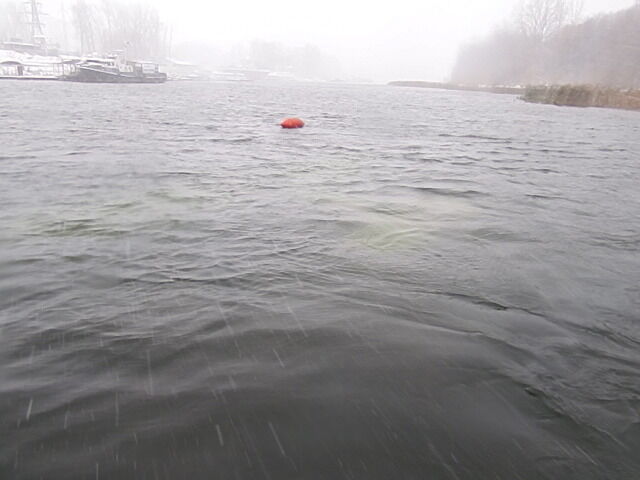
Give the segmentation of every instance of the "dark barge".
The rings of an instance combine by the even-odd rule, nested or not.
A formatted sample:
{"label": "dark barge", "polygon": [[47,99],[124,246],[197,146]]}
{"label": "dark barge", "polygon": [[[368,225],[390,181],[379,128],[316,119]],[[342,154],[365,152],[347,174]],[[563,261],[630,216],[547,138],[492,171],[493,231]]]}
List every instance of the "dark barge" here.
{"label": "dark barge", "polygon": [[70,74],[63,77],[63,80],[69,81],[89,83],[164,83],[167,79],[166,73],[160,72],[157,64],[149,62],[140,62],[126,61],[121,63],[113,59],[88,59],[77,65],[75,71]]}

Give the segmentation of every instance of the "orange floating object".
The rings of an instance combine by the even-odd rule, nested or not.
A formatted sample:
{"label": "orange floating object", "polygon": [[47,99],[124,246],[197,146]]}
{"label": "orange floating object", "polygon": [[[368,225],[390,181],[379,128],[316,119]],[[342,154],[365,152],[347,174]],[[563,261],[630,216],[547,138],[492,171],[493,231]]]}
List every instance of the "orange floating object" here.
{"label": "orange floating object", "polygon": [[281,128],[292,129],[301,128],[305,125],[303,121],[299,118],[298,118],[292,117],[294,118],[288,118],[282,121],[280,125],[283,127]]}

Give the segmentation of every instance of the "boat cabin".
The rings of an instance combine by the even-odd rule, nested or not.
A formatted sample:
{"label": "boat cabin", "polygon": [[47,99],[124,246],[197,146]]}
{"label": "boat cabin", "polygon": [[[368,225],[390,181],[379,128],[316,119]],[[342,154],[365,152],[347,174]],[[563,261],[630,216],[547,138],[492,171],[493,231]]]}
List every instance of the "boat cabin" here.
{"label": "boat cabin", "polygon": [[13,60],[0,61],[0,77],[12,78],[15,77],[21,77],[24,75],[25,67],[20,61]]}

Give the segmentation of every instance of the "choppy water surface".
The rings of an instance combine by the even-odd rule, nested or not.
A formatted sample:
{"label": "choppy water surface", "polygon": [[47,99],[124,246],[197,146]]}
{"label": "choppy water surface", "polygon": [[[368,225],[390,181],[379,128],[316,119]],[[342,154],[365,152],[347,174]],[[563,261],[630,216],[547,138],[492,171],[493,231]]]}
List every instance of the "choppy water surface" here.
{"label": "choppy water surface", "polygon": [[[275,479],[638,479],[640,470],[640,116],[632,112],[569,109],[525,104],[510,96],[375,87],[176,83],[156,86],[1,83],[0,144],[0,478]],[[309,126],[300,131],[282,131],[276,122],[290,114],[302,115]]]}

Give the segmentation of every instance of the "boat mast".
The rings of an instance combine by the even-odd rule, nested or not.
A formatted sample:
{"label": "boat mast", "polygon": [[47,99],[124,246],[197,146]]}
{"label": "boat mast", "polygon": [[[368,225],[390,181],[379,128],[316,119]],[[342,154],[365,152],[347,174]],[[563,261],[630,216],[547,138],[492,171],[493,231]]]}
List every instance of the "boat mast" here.
{"label": "boat mast", "polygon": [[33,44],[37,45],[44,46],[45,40],[43,29],[43,24],[41,23],[37,0],[31,0],[27,3],[30,7],[31,12],[31,40]]}

